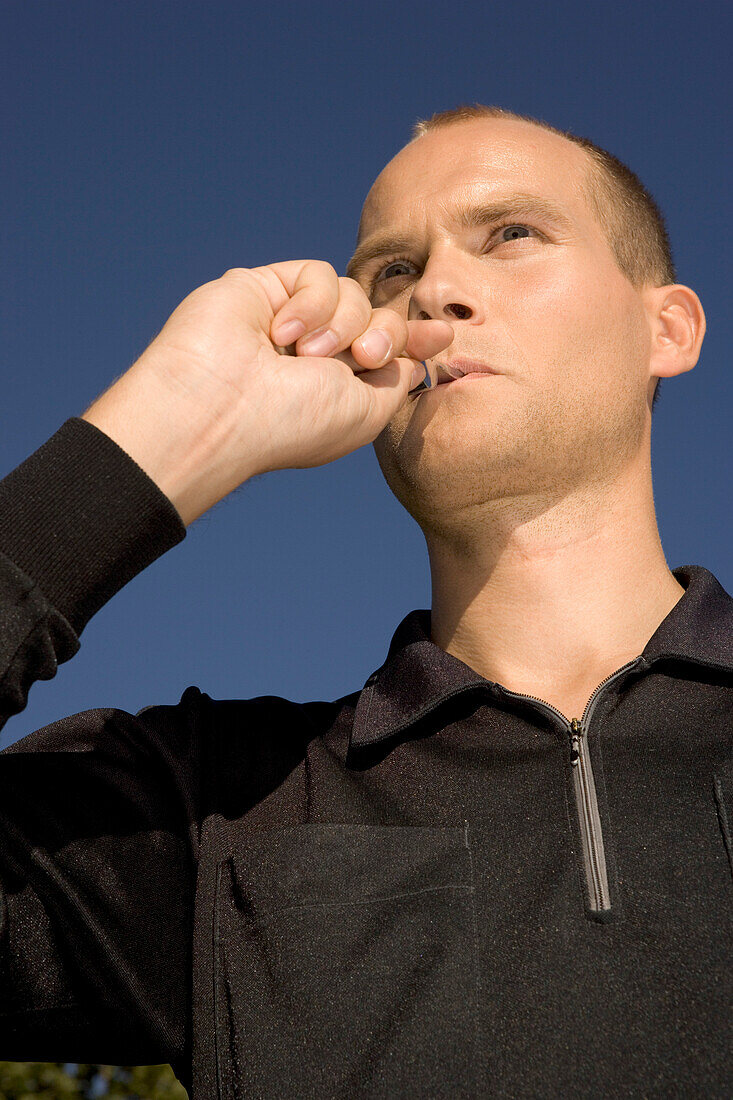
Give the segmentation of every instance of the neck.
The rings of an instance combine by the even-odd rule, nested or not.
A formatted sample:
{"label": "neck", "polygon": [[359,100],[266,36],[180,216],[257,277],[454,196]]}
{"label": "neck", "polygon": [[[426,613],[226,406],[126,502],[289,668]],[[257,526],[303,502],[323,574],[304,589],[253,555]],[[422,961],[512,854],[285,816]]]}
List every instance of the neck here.
{"label": "neck", "polygon": [[654,512],[650,467],[629,471],[612,485],[590,487],[556,500],[492,501],[480,511],[441,524],[440,535],[426,531],[432,578],[431,640],[482,675],[511,690],[577,708],[599,682],[641,653],[650,637],[685,592],[666,564]]}

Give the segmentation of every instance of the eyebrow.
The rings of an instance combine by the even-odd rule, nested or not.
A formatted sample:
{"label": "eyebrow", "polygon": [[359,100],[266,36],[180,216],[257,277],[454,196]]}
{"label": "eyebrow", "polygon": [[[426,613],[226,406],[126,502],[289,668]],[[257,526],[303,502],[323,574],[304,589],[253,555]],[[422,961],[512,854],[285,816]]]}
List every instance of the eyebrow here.
{"label": "eyebrow", "polygon": [[[487,202],[476,202],[460,203],[445,211],[461,229],[479,228],[487,224],[513,217],[536,216],[562,230],[573,229],[573,222],[559,206],[545,198],[527,193],[516,193]],[[357,280],[373,260],[392,253],[408,251],[415,247],[415,240],[409,237],[384,234],[357,246],[346,268],[346,276]]]}

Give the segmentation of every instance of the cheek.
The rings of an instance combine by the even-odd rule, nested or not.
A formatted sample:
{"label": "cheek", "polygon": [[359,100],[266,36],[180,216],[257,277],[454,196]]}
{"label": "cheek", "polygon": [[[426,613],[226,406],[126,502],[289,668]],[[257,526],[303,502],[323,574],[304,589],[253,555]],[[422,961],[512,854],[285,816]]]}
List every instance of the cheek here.
{"label": "cheek", "polygon": [[558,382],[567,369],[567,381],[576,386],[583,377],[594,386],[606,387],[618,382],[619,374],[636,372],[644,350],[643,326],[636,300],[622,277],[602,270],[576,271],[563,267],[547,278],[547,273],[525,283],[521,311],[518,317],[515,300],[514,311],[517,321],[514,332],[523,334],[525,355],[537,364],[545,363],[552,379]]}
{"label": "cheek", "polygon": [[588,331],[590,327],[603,325],[605,291],[597,285],[589,285],[588,281],[563,265],[550,273],[540,272],[523,286],[525,304],[524,311],[533,326],[537,339],[541,340],[548,336],[554,340],[566,340],[573,335]]}

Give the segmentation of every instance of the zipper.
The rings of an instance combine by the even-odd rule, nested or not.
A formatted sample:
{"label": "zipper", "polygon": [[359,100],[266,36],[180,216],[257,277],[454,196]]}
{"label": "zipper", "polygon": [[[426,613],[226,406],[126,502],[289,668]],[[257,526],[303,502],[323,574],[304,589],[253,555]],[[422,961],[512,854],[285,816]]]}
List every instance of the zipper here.
{"label": "zipper", "polygon": [[645,663],[644,656],[639,656],[616,671],[598,685],[589,699],[581,718],[568,718],[546,701],[533,696],[512,692],[498,684],[503,694],[518,698],[531,700],[560,718],[570,741],[570,759],[576,808],[581,837],[582,857],[589,907],[592,912],[607,912],[611,907],[605,853],[594,778],[587,741],[589,723],[601,692],[613,681],[631,669]]}
{"label": "zipper", "polygon": [[594,780],[587,744],[587,726],[584,730],[580,720],[573,718],[570,725],[571,743],[570,761],[573,771],[573,783],[580,828],[585,875],[591,910],[598,912],[611,909],[605,854]]}

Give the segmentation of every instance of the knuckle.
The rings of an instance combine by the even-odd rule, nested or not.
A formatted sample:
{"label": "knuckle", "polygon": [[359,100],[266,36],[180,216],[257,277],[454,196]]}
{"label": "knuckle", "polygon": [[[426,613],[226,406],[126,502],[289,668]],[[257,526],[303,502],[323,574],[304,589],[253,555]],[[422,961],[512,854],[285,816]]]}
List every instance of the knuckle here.
{"label": "knuckle", "polygon": [[323,274],[333,281],[337,281],[339,277],[335,269],[331,263],[327,261],[318,259],[310,260],[310,263],[318,268]]}
{"label": "knuckle", "polygon": [[371,304],[359,286],[353,280],[343,277],[339,277],[339,313],[344,325],[344,330],[354,334],[353,338],[365,331],[370,323],[372,312]]}
{"label": "knuckle", "polygon": [[333,296],[328,287],[321,284],[312,284],[301,291],[301,300],[305,309],[319,317],[323,316],[330,317],[334,312],[336,304]]}
{"label": "knuckle", "polygon": [[393,309],[381,307],[373,310],[371,327],[383,329],[393,337],[393,344],[395,348],[402,348],[408,343],[409,332],[406,320]]}
{"label": "knuckle", "polygon": [[336,307],[339,297],[338,275],[330,262],[319,260],[310,260],[307,265],[307,276],[303,279],[304,285],[302,291],[308,302],[308,306],[314,308],[320,313],[327,310],[333,311]]}
{"label": "knuckle", "polygon": [[371,308],[371,304],[367,295],[362,286],[353,278],[346,276],[339,276],[339,282],[343,291],[350,293],[365,300]]}

